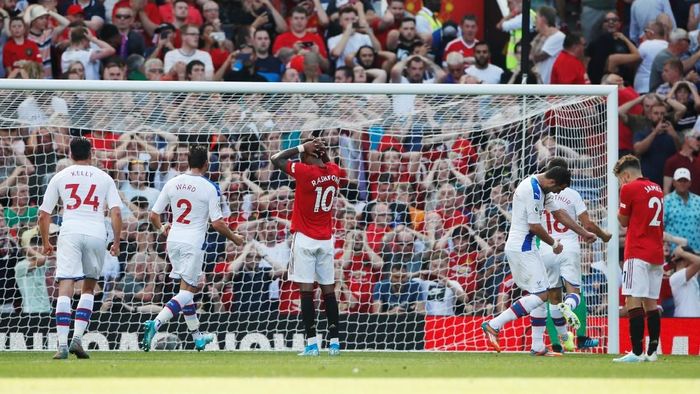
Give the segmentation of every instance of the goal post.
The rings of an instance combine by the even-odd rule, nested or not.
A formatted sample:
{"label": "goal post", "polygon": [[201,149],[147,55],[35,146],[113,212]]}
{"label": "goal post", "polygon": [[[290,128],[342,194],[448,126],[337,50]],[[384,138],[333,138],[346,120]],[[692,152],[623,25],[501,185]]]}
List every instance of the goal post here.
{"label": "goal post", "polygon": [[[139,186],[158,190],[169,177],[186,170],[186,144],[204,143],[211,147],[214,179],[222,184],[223,204],[230,209],[230,227],[245,229],[258,265],[248,267],[242,252],[209,233],[200,307],[203,328],[218,335],[212,349],[298,349],[300,345],[300,316],[283,308],[295,309],[295,299],[285,279],[286,259],[262,254],[280,253],[288,237],[293,183],[264,166],[268,157],[312,134],[326,138],[345,167],[346,188],[336,200],[337,237],[336,260],[339,299],[347,304],[341,319],[348,349],[487,351],[478,323],[512,301],[517,291],[507,285],[508,270],[499,251],[508,216],[509,198],[517,179],[541,169],[547,157],[565,156],[594,217],[613,235],[607,246],[598,241],[582,252],[588,283],[591,336],[604,340],[596,352],[619,353],[619,233],[617,224],[618,186],[612,171],[618,155],[617,87],[604,85],[480,85],[247,83],[39,80],[4,80],[0,80],[0,144],[18,165],[31,165],[35,174],[20,173],[0,199],[2,206],[17,210],[18,191],[26,181],[29,192],[27,204],[40,204],[42,188],[56,169],[65,166],[69,136],[86,135],[98,142],[97,164],[109,170],[128,199],[122,202],[131,215],[126,222],[127,240],[109,280],[101,281],[103,308],[88,330],[93,348],[132,351],[141,321],[152,318],[173,291],[163,240],[150,233],[142,211],[151,202]],[[27,314],[20,286],[16,284],[11,299],[0,299],[0,316],[11,315],[0,323],[0,350],[55,349],[54,324],[48,313]],[[417,294],[391,313],[391,293],[379,282],[391,280],[391,269],[398,261],[405,271],[401,276]],[[187,330],[181,319],[162,329],[157,346],[189,349]],[[8,221],[9,234],[16,239],[18,249],[34,247],[32,233],[35,220]],[[529,330],[522,321],[504,329],[508,350],[527,350]],[[440,252],[444,250],[449,274],[438,275]],[[390,219],[383,228],[378,225],[381,207],[388,207]],[[357,241],[373,251],[351,251]],[[373,268],[359,260],[379,257]],[[47,301],[56,302],[47,280]],[[141,252],[142,244],[151,242],[154,250]],[[248,276],[259,282],[243,283]],[[439,282],[443,276],[454,284]]]}

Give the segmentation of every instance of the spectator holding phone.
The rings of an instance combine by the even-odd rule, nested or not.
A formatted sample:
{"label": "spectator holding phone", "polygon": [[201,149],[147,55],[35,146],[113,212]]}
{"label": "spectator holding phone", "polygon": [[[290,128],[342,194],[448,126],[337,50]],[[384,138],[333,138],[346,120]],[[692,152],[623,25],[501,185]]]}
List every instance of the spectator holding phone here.
{"label": "spectator holding phone", "polygon": [[377,52],[380,48],[380,45],[366,21],[363,8],[362,3],[358,2],[352,7],[348,7],[344,8],[340,11],[339,22],[343,30],[342,34],[331,37],[328,41],[331,57],[336,59],[336,67],[342,67],[345,63],[345,58],[349,55],[353,57],[362,46],[372,46]]}
{"label": "spectator holding phone", "polygon": [[204,51],[198,49],[200,33],[198,27],[194,25],[184,25],[181,30],[182,32],[182,46],[176,50],[172,50],[167,52],[164,59],[164,68],[166,73],[171,72],[176,64],[181,63],[185,65],[189,63],[193,60],[200,60],[205,66],[205,76],[206,80],[212,80],[214,72],[214,68],[210,54]]}
{"label": "spectator holding phone", "polygon": [[279,82],[281,79],[281,75],[284,70],[284,66],[278,58],[270,53],[271,40],[269,32],[263,29],[259,29],[254,32],[253,39],[253,45],[255,52],[256,59],[255,64],[255,68],[257,72],[265,77],[269,82]]}
{"label": "spectator holding phone", "polygon": [[256,72],[255,66],[256,60],[256,54],[252,47],[245,45],[243,45],[240,50],[233,52],[222,66],[216,73],[215,80],[221,80],[233,82],[268,82],[266,78]]}
{"label": "spectator holding phone", "polygon": [[274,56],[278,57],[281,49],[285,48],[289,48],[293,50],[296,55],[303,51],[312,51],[318,53],[322,60],[321,66],[323,70],[328,70],[329,66],[327,53],[323,38],[317,33],[307,31],[308,19],[308,15],[307,11],[304,7],[299,6],[292,8],[290,20],[290,31],[285,32],[277,36],[272,47],[272,52]]}
{"label": "spectator holding phone", "polygon": [[373,305],[372,309],[373,313],[398,314],[409,312],[420,312],[424,311],[424,304],[421,298],[421,287],[419,283],[411,280],[405,266],[400,263],[395,263],[390,266],[388,277],[375,285],[373,297]]}

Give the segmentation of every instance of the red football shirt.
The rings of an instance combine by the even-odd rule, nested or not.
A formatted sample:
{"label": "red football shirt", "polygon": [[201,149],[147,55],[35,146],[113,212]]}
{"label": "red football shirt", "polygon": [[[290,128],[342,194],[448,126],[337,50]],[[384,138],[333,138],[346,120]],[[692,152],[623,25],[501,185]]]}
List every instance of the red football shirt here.
{"label": "red football shirt", "polygon": [[[633,149],[633,131],[620,119],[618,122],[618,149],[632,151]],[[639,97],[639,94],[631,87],[621,88],[618,89],[618,103],[620,106]],[[628,111],[628,114],[640,115],[644,112],[642,106],[638,104]]]}
{"label": "red football shirt", "polygon": [[620,205],[619,214],[630,218],[625,243],[624,260],[636,258],[651,264],[660,265],[664,263],[663,242],[663,192],[660,186],[646,178],[640,178],[621,187],[620,194]]}
{"label": "red football shirt", "polygon": [[23,43],[19,44],[11,37],[5,44],[3,51],[3,66],[8,70],[14,68],[14,63],[21,60],[27,60],[42,63],[42,60],[39,49],[36,43],[28,39],[24,39]]}
{"label": "red football shirt", "polygon": [[449,42],[446,46],[444,52],[444,60],[446,61],[448,54],[452,52],[459,52],[466,58],[473,58],[475,55],[475,46],[479,41],[475,39],[473,43],[470,45],[465,42],[461,36]]}
{"label": "red football shirt", "polygon": [[585,76],[586,72],[584,64],[577,58],[568,52],[566,51],[561,51],[557,57],[552,67],[550,84],[587,84]]}
{"label": "red football shirt", "polygon": [[289,31],[277,36],[273,43],[272,53],[276,55],[280,49],[286,47],[293,48],[295,43],[300,42],[314,42],[319,48],[319,54],[324,58],[328,57],[327,51],[323,40],[320,35],[316,33],[306,32],[304,36],[300,37],[296,36],[293,32]]}
{"label": "red football shirt", "polygon": [[296,181],[293,209],[291,223],[291,233],[300,232],[308,237],[318,240],[324,240],[331,239],[333,230],[332,219],[332,211],[335,196],[339,190],[340,174],[340,168],[332,162],[326,163],[324,167],[295,162],[288,162],[286,170]]}

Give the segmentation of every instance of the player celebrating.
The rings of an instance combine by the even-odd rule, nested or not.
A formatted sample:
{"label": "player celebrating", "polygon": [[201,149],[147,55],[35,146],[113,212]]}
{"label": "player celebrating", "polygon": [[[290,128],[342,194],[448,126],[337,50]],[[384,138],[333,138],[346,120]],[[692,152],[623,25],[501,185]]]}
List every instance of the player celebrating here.
{"label": "player celebrating", "polygon": [[[209,167],[207,147],[200,145],[190,147],[188,159],[189,171],[173,178],[165,184],[149,215],[152,225],[162,233],[167,235],[167,250],[172,268],[170,278],[180,279],[179,293],[169,300],[154,320],[149,320],[144,323],[144,332],[140,348],[146,352],[150,350],[153,337],[159,328],[182,311],[189,331],[193,334],[196,350],[201,351],[214,339],[213,335],[200,332],[196,305],[193,300],[198,289],[198,285],[202,272],[205,239],[209,219],[214,229],[238,245],[242,245],[245,240],[242,236],[231,231],[224,222],[221,206],[221,193],[217,185],[203,176]],[[169,204],[173,219],[172,227],[168,224],[161,224],[160,216]]]}
{"label": "player celebrating", "polygon": [[[292,256],[288,270],[290,279],[299,285],[301,294],[301,311],[305,328],[306,344],[303,356],[319,356],[319,348],[316,335],[315,318],[316,313],[313,296],[314,282],[318,282],[322,290],[328,324],[329,354],[334,356],[339,354],[339,314],[335,291],[334,264],[333,260],[334,248],[332,214],[335,196],[339,189],[340,168],[329,160],[324,144],[318,139],[305,141],[302,145],[279,152],[272,156],[270,160],[274,166],[294,178],[296,182],[291,228],[293,234],[292,247]],[[301,162],[292,162],[288,160],[301,153]]]}
{"label": "player celebrating", "polygon": [[[47,256],[53,253],[54,247],[50,242],[49,229],[51,222],[51,216],[60,196],[63,206],[63,213],[61,231],[57,242],[56,279],[59,284],[59,296],[56,303],[56,321],[58,341],[58,349],[53,359],[67,359],[69,352],[81,359],[90,358],[82,346],[81,339],[89,324],[94,302],[94,289],[101,272],[107,247],[104,206],[109,208],[114,239],[109,252],[114,256],[119,254],[120,235],[122,225],[120,207],[121,202],[114,180],[103,171],[91,165],[92,148],[89,140],[81,137],[73,139],[70,143],[71,157],[74,164],[62,170],[53,176],[48,184],[39,214],[39,225],[43,246],[43,254]],[[71,319],[71,300],[74,289],[74,281],[83,280],[80,299],[76,310],[73,336],[69,348],[67,342]]]}
{"label": "player celebrating", "polygon": [[[580,319],[574,312],[581,302],[580,286],[581,282],[581,256],[579,238],[578,234],[559,222],[549,211],[545,211],[545,220],[548,234],[553,237],[558,237],[564,249],[562,253],[555,255],[551,247],[545,243],[540,249],[551,287],[548,298],[549,302],[548,307],[555,327],[564,349],[568,351],[574,351],[573,334],[567,332],[566,323],[572,326],[574,330],[578,330],[581,324],[585,324],[586,316],[586,307]],[[591,220],[584,202],[580,194],[569,186],[553,197],[559,208],[565,210],[570,217],[577,218],[586,230],[591,232],[606,243],[610,240],[611,234],[603,230]],[[581,335],[578,339],[579,348],[597,346],[598,341]],[[548,168],[559,167],[568,168],[567,161],[559,157],[549,160]],[[566,290],[567,296],[562,303],[562,287]]]}
{"label": "player celebrating", "polygon": [[586,242],[594,242],[595,236],[581,227],[563,210],[558,207],[549,193],[558,193],[570,184],[571,174],[565,167],[552,167],[544,173],[527,177],[517,187],[513,197],[511,226],[505,248],[505,252],[515,283],[529,294],[519,299],[509,308],[493,319],[482,324],[482,328],[490,345],[499,353],[498,332],[506,323],[529,314],[533,325],[533,339],[531,355],[560,355],[547,350],[543,341],[546,321],[546,311],[545,304],[550,286],[545,268],[540,253],[536,248],[536,237],[552,246],[554,254],[562,254],[563,247],[561,243],[550,236],[542,225],[542,213],[546,207],[559,221],[583,237]]}
{"label": "player celebrating", "polygon": [[[622,185],[620,192],[620,208],[618,214],[618,219],[621,225],[628,228],[625,242],[622,284],[622,293],[626,298],[626,306],[629,318],[629,327],[632,346],[631,352],[612,361],[619,362],[631,362],[656,361],[657,357],[656,353],[660,332],[660,313],[657,307],[657,300],[659,296],[663,274],[664,253],[663,248],[663,191],[659,185],[642,176],[640,161],[630,154],[618,160],[614,168],[614,173]],[[649,340],[647,352],[643,355],[644,322],[645,310]]]}

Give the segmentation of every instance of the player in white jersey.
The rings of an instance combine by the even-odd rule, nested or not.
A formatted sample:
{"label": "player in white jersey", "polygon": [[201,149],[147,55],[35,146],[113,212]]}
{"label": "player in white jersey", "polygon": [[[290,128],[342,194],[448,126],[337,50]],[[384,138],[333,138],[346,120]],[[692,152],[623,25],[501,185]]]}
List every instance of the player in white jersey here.
{"label": "player in white jersey", "polygon": [[[181,280],[178,294],[168,301],[155,320],[149,320],[144,323],[144,334],[140,345],[142,350],[149,352],[152,340],[159,327],[182,312],[189,330],[193,336],[196,350],[201,351],[214,339],[213,335],[200,332],[196,305],[193,300],[201,277],[204,258],[205,239],[209,221],[214,229],[238,245],[242,245],[245,240],[242,236],[230,230],[223,219],[221,204],[221,193],[218,186],[203,176],[209,167],[207,147],[200,145],[190,147],[188,159],[189,171],[170,179],[164,186],[149,215],[152,225],[162,233],[167,235],[167,251],[172,267],[170,277]],[[160,216],[169,204],[172,214],[173,224],[162,224]]]}
{"label": "player in white jersey", "polygon": [[[579,237],[577,233],[563,224],[553,215],[545,209],[544,218],[548,234],[554,238],[559,240],[565,250],[561,253],[555,255],[550,245],[542,244],[540,250],[549,279],[550,284],[548,308],[563,348],[568,351],[574,351],[573,333],[567,332],[567,323],[575,332],[579,329],[582,319],[585,325],[586,313],[580,318],[573,312],[581,302],[580,286],[581,282],[581,255]],[[577,219],[586,230],[591,232],[606,243],[610,240],[611,234],[600,228],[590,217],[582,197],[576,190],[568,187],[555,195],[554,199],[559,208],[565,210],[570,217]],[[585,326],[577,340],[579,348],[592,347],[597,346],[598,341],[585,336]],[[563,158],[552,158],[548,164],[548,168],[559,167],[568,168],[568,163]],[[567,295],[562,303],[562,288],[565,288]]]}
{"label": "player in white jersey", "polygon": [[496,351],[500,351],[498,340],[498,332],[506,323],[529,314],[540,340],[533,334],[532,355],[551,355],[544,346],[543,338],[546,320],[546,310],[544,306],[550,286],[542,260],[536,245],[536,237],[552,246],[555,254],[561,253],[563,249],[561,243],[550,236],[542,225],[542,212],[547,209],[554,213],[561,222],[567,225],[591,243],[596,237],[578,225],[564,210],[558,209],[549,193],[557,193],[570,185],[571,175],[567,168],[555,167],[542,174],[530,176],[523,180],[516,189],[513,199],[511,224],[505,248],[505,252],[513,278],[517,285],[529,294],[514,302],[512,306],[493,319],[481,325],[489,343]]}
{"label": "player in white jersey", "polygon": [[[121,201],[114,180],[103,171],[91,165],[92,148],[89,140],[81,137],[73,139],[70,143],[71,157],[74,163],[53,176],[48,184],[39,213],[39,224],[43,245],[43,254],[49,256],[54,250],[49,237],[49,229],[52,213],[60,198],[62,205],[62,223],[56,251],[56,279],[59,284],[59,296],[56,303],[56,321],[58,341],[58,350],[53,359],[66,359],[69,352],[80,358],[90,358],[82,347],[82,337],[89,323],[94,302],[94,288],[101,273],[107,247],[107,237],[105,225],[105,206],[109,209],[114,237],[110,250],[113,257],[119,254],[120,235],[122,225],[120,207]],[[70,347],[67,342],[71,319],[71,300],[74,290],[74,281],[82,281],[81,295],[75,315],[74,332]]]}

